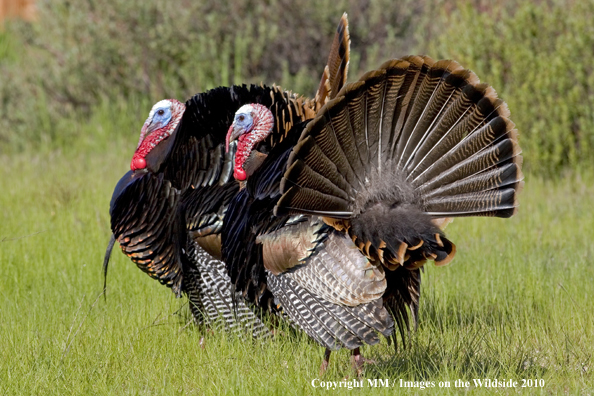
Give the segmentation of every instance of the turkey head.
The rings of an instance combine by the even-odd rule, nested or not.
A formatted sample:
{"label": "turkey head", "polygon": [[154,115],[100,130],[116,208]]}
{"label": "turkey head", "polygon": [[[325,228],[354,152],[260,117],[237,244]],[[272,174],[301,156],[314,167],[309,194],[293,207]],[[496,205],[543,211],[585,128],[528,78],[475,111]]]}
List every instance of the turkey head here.
{"label": "turkey head", "polygon": [[148,169],[149,171],[156,172],[170,150],[173,139],[168,139],[175,131],[185,110],[184,104],[175,99],[166,99],[158,102],[153,106],[142,128],[138,145],[132,159],[130,167],[132,171]]}
{"label": "turkey head", "polygon": [[254,149],[256,145],[264,140],[270,133],[274,125],[274,119],[272,113],[266,106],[258,104],[248,104],[241,107],[236,113],[233,122],[228,131],[226,138],[226,151],[229,152],[229,144],[237,139],[238,143],[234,167],[234,178],[239,181],[245,181],[261,164],[266,157],[266,154]]}

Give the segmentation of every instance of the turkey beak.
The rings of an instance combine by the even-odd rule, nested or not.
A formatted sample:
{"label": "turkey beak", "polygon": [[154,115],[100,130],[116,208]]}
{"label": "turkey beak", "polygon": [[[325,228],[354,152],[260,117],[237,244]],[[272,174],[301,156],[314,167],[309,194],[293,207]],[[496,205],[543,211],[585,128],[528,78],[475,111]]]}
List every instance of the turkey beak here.
{"label": "turkey beak", "polygon": [[226,152],[229,152],[229,144],[234,141],[238,139],[241,135],[243,131],[241,127],[237,127],[234,122],[230,127],[227,134],[226,139]]}

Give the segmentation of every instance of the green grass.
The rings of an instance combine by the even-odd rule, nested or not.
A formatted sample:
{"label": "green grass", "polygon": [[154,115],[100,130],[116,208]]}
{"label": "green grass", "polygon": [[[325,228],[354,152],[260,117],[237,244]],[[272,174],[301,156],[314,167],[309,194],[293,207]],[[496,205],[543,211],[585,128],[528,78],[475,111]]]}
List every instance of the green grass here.
{"label": "green grass", "polygon": [[[109,233],[108,206],[113,186],[127,168],[137,135],[132,126],[119,122],[81,125],[87,138],[76,151],[20,154],[0,157],[0,329],[0,394],[71,395],[102,394],[326,394],[325,390],[312,388],[324,350],[304,337],[287,332],[269,341],[253,342],[205,332],[190,324],[185,299],[175,299],[170,291],[139,271],[124,255],[115,250],[109,274],[107,300],[102,299],[102,260]],[[409,381],[452,381],[451,394],[466,391],[452,387],[456,379],[490,378],[507,379],[537,378],[546,381],[543,389],[519,389],[502,393],[585,394],[594,392],[593,370],[594,338],[594,247],[593,176],[567,177],[553,183],[528,177],[519,215],[511,220],[489,219],[457,219],[447,228],[448,236],[457,243],[458,255],[451,265],[440,269],[428,264],[423,281],[420,323],[408,349],[395,351],[385,343],[363,349],[363,353],[377,362],[366,369],[365,379],[386,378]],[[323,380],[353,379],[347,350],[332,355],[330,368]],[[362,393],[422,393],[417,389],[364,387]],[[100,140],[103,132],[110,137],[109,127],[120,131],[120,141]],[[421,392],[437,394],[444,389],[433,388]],[[91,136],[99,136],[94,148]],[[204,349],[198,344],[205,336]]]}

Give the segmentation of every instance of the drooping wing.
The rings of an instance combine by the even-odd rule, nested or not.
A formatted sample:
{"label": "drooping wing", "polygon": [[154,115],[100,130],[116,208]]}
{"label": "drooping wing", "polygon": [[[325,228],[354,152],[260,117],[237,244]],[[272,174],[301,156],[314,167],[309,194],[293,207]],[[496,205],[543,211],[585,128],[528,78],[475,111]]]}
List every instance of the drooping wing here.
{"label": "drooping wing", "polygon": [[171,288],[177,296],[181,293],[182,273],[180,262],[181,249],[185,245],[179,242],[185,237],[181,228],[178,215],[179,191],[160,175],[156,175],[149,173],[134,173],[129,171],[120,181],[116,187],[110,210],[112,231],[122,250],[142,270],[150,276]]}

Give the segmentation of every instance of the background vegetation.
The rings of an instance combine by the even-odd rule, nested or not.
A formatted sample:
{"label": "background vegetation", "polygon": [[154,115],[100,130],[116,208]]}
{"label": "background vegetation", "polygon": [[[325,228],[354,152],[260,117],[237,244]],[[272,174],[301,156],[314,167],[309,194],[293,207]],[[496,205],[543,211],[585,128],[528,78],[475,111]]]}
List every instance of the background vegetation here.
{"label": "background vegetation", "polygon": [[79,124],[88,122],[95,112],[124,107],[117,115],[138,122],[151,104],[165,97],[185,98],[215,86],[244,83],[274,83],[308,96],[312,95],[317,85],[337,20],[344,10],[348,10],[352,42],[351,81],[387,59],[413,53],[429,54],[435,58],[452,58],[472,69],[485,81],[491,83],[508,103],[521,135],[527,170],[541,175],[556,176],[570,168],[593,166],[589,154],[594,148],[594,28],[594,2],[567,0],[534,1],[516,0],[495,4],[485,1],[401,0],[323,0],[315,2],[288,0],[255,1],[127,0],[95,1],[46,0],[39,2],[38,23],[10,23],[0,39],[0,102],[4,110],[0,122],[0,151],[11,152],[28,147],[63,148],[75,145],[81,135]]}
{"label": "background vegetation", "polygon": [[[323,351],[307,339],[287,332],[264,343],[239,340],[187,326],[189,318],[185,300],[176,300],[168,290],[150,279],[116,250],[109,278],[107,302],[100,297],[102,287],[101,264],[109,233],[108,203],[114,185],[127,168],[143,121],[153,103],[165,97],[185,98],[215,86],[239,83],[274,83],[309,96],[315,92],[339,15],[348,11],[352,44],[350,81],[389,58],[415,53],[455,59],[493,85],[507,102],[521,135],[527,178],[519,215],[511,220],[459,219],[448,227],[448,236],[458,244],[457,260],[445,268],[428,267],[423,282],[420,325],[408,348],[395,352],[385,344],[363,350],[379,363],[368,368],[365,377],[431,381],[480,378],[542,378],[546,384],[543,389],[517,390],[509,393],[593,394],[594,280],[593,266],[594,213],[590,199],[594,193],[594,27],[594,2],[587,0],[509,1],[496,5],[489,1],[387,0],[270,0],[266,1],[116,0],[39,0],[36,23],[7,21],[0,33],[0,266],[0,394],[299,394],[324,393],[309,386],[317,374]],[[352,378],[346,350],[333,357],[327,380]],[[362,391],[393,394],[403,390],[387,388]]]}

